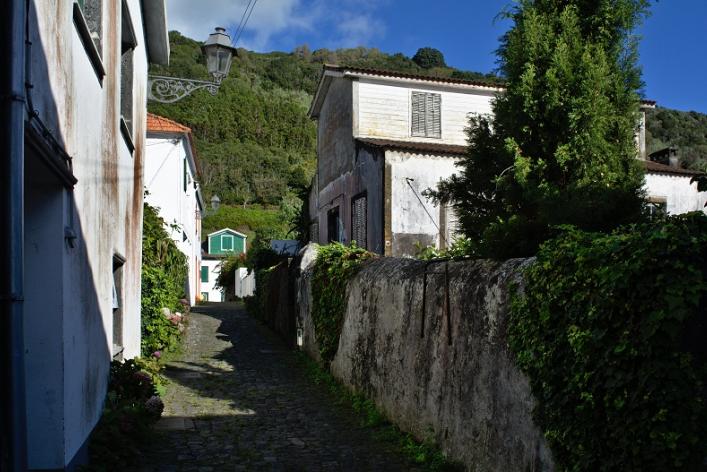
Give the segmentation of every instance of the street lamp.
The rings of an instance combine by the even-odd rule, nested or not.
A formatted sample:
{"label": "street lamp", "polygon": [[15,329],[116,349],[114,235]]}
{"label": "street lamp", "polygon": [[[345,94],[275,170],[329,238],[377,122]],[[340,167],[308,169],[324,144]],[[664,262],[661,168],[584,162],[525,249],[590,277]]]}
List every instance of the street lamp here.
{"label": "street lamp", "polygon": [[206,58],[207,70],[214,78],[213,82],[162,76],[148,76],[148,99],[164,103],[173,103],[200,89],[204,89],[213,95],[217,93],[222,81],[228,74],[234,54],[236,50],[231,44],[230,37],[222,27],[217,27],[202,46],[202,51]]}

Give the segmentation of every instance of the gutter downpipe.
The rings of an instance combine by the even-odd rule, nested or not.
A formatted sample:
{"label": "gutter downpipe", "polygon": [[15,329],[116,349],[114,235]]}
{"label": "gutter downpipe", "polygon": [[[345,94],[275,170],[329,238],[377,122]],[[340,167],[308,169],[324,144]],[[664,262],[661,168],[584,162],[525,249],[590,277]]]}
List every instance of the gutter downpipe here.
{"label": "gutter downpipe", "polygon": [[0,386],[0,472],[22,472],[27,470],[27,457],[24,364],[23,309],[23,291],[24,161],[25,92],[25,41],[26,7],[25,0],[9,0],[0,21],[0,94],[1,101],[0,112],[0,176],[0,254],[0,262],[3,266],[0,272]]}

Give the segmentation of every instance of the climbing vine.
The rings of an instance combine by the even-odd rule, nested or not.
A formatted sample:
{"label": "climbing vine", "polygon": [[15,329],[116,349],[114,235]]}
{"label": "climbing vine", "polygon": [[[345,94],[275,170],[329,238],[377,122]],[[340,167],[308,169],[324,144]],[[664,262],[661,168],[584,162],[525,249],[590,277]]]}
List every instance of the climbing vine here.
{"label": "climbing vine", "polygon": [[353,241],[350,246],[334,243],[320,248],[314,265],[312,284],[312,315],[316,337],[322,359],[326,362],[333,360],[337,350],[346,304],[346,290],[348,282],[358,271],[366,260],[371,258],[375,255],[359,247]]}
{"label": "climbing vine", "polygon": [[143,243],[141,293],[142,349],[143,355],[148,356],[157,351],[168,350],[176,346],[179,336],[179,324],[174,317],[167,317],[163,312],[163,307],[170,311],[183,310],[179,300],[184,296],[184,289],[188,271],[186,257],[177,247],[164,228],[164,221],[153,206],[145,204],[143,222]]}
{"label": "climbing vine", "polygon": [[669,218],[665,221],[628,227],[607,235],[569,229],[561,236],[543,245],[534,264],[526,270],[524,295],[514,299],[508,341],[522,369],[529,375],[536,400],[536,420],[544,431],[559,469],[575,471],[680,471],[701,470],[707,451],[707,409],[705,405],[707,314],[707,216],[696,213]]}

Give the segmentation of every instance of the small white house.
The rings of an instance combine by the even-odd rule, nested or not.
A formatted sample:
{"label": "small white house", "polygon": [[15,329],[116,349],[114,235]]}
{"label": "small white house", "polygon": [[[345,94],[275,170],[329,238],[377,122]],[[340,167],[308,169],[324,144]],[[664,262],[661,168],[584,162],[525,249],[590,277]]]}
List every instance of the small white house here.
{"label": "small white house", "polygon": [[201,301],[218,302],[226,301],[226,293],[220,288],[216,287],[215,283],[220,273],[222,264],[227,257],[234,255],[245,254],[247,247],[247,236],[244,234],[229,228],[224,228],[209,234],[205,243],[200,272],[201,278],[201,290],[200,297]]}
{"label": "small white house", "polygon": [[[351,242],[375,252],[391,256],[413,256],[420,246],[446,247],[455,238],[456,216],[450,207],[435,204],[423,196],[423,192],[456,173],[459,156],[466,152],[467,136],[465,132],[470,116],[492,114],[492,102],[496,95],[504,92],[505,87],[461,79],[439,78],[389,71],[325,65],[308,115],[317,121],[317,168],[309,200],[311,241],[325,244],[332,241]],[[646,185],[648,194],[665,201],[669,213],[700,209],[704,199],[688,181],[693,173],[646,160]],[[654,101],[643,101],[637,134],[637,157],[645,158],[645,109],[656,106]]]}
{"label": "small white house", "polygon": [[146,192],[145,201],[157,208],[166,225],[166,229],[177,246],[186,255],[188,262],[188,278],[185,289],[189,303],[193,306],[202,290],[200,286],[201,271],[201,216],[204,210],[204,202],[198,181],[199,175],[198,161],[190,128],[163,117],[148,113],[147,118],[147,138],[144,177]]}
{"label": "small white house", "polygon": [[646,192],[646,197],[652,212],[673,215],[696,211],[706,212],[705,205],[707,201],[707,192],[697,192],[697,182],[692,183],[692,178],[701,173],[680,168],[676,149],[668,148],[651,154],[648,160],[644,161],[646,171],[644,188]]}

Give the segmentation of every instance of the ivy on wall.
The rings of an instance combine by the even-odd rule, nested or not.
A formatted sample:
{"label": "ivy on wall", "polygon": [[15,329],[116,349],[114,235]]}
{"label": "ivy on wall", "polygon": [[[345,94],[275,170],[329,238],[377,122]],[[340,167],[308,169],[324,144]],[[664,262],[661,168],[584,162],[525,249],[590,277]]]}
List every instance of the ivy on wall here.
{"label": "ivy on wall", "polygon": [[179,328],[162,313],[163,307],[173,311],[183,308],[179,302],[183,297],[188,270],[186,257],[177,247],[164,228],[164,221],[152,206],[145,203],[143,221],[143,243],[141,295],[142,343],[142,352],[145,357],[156,351],[175,348],[179,338]]}
{"label": "ivy on wall", "polygon": [[536,420],[544,432],[560,470],[577,471],[679,471],[702,470],[707,451],[707,411],[705,403],[707,312],[707,216],[696,213],[669,218],[665,221],[628,227],[607,235],[569,229],[561,236],[543,245],[534,264],[525,273],[524,295],[514,299],[508,341],[521,367],[529,376],[536,401]]}
{"label": "ivy on wall", "polygon": [[365,261],[373,258],[374,254],[358,247],[353,242],[349,247],[337,242],[319,248],[314,266],[312,284],[312,315],[317,343],[318,343],[322,360],[326,362],[333,360],[338,348],[339,339],[343,322],[343,316],[346,309],[346,290],[348,282],[358,271]]}

